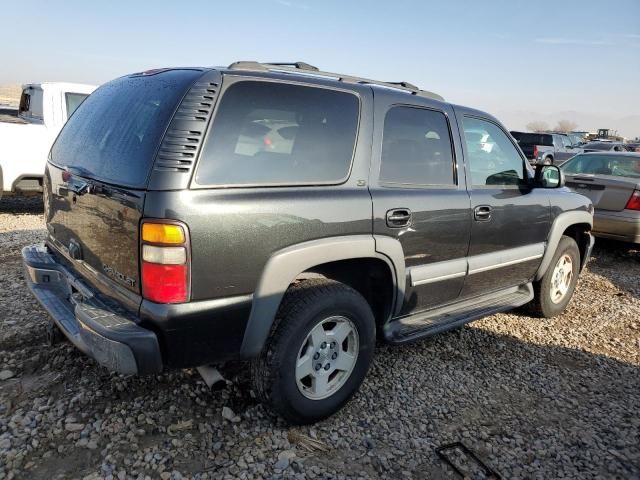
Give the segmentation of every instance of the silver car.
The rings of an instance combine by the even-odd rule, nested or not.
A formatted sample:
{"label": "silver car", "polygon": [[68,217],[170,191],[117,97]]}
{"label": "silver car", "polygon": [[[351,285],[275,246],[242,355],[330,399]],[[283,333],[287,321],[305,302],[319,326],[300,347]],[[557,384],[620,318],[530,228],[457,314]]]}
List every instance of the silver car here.
{"label": "silver car", "polygon": [[575,191],[590,198],[595,208],[593,229],[592,233],[597,236],[636,243],[640,243],[640,154],[629,152],[595,152],[591,153],[582,153],[577,155],[560,167],[566,177],[566,185]]}

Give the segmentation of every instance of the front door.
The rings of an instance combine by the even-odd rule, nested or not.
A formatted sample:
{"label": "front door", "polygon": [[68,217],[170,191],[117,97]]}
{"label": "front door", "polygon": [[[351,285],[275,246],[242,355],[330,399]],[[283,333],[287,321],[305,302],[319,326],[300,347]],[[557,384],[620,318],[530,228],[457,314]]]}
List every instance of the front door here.
{"label": "front door", "polygon": [[452,108],[427,99],[415,99],[421,106],[393,104],[396,97],[376,90],[375,98],[376,118],[385,118],[384,122],[375,126],[372,169],[370,187],[373,202],[374,234],[398,239],[403,248],[407,275],[405,297],[401,314],[409,314],[454,301],[458,298],[466,275],[466,258],[469,241],[471,221],[470,205],[462,167],[458,170],[462,153],[451,139],[459,135]]}
{"label": "front door", "polygon": [[528,164],[506,131],[494,120],[478,117],[475,112],[456,107],[456,114],[463,133],[465,156],[473,219],[468,257],[468,274],[461,296],[470,297],[509,287],[520,285],[531,280],[541,262],[550,225],[550,207],[548,197],[544,189],[534,189],[529,186],[528,178],[532,173]]}

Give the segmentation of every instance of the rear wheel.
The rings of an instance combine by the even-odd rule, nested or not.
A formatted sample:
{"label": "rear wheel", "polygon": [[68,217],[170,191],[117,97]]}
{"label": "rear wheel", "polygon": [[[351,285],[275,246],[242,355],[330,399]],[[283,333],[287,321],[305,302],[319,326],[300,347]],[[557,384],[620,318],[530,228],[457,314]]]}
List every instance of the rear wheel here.
{"label": "rear wheel", "polygon": [[546,165],[551,165],[553,164],[553,160],[552,157],[547,156],[543,161],[543,164]]}
{"label": "rear wheel", "polygon": [[567,236],[562,236],[551,263],[545,274],[538,282],[534,282],[534,299],[529,305],[530,312],[539,317],[550,318],[560,314],[565,310],[575,290],[579,273],[580,253],[575,240]]}
{"label": "rear wheel", "polygon": [[252,364],[252,384],[259,399],[290,423],[297,424],[311,423],[327,417],[339,410],[351,397],[362,383],[371,362],[375,341],[375,320],[369,304],[357,291],[341,283],[325,279],[303,281],[289,288],[280,307],[275,325],[267,345],[260,356]]}

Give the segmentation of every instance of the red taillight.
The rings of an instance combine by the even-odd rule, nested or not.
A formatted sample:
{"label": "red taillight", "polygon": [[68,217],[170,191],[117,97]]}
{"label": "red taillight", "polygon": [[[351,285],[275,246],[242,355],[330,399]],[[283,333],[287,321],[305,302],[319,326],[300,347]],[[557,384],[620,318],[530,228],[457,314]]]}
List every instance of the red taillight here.
{"label": "red taillight", "polygon": [[141,274],[142,294],[144,298],[157,303],[182,303],[189,300],[190,257],[187,232],[186,227],[174,223],[158,222],[144,222],[141,226]]}
{"label": "red taillight", "polygon": [[640,190],[635,190],[632,194],[627,203],[625,207],[625,209],[634,210],[640,210]]}
{"label": "red taillight", "polygon": [[154,302],[161,303],[178,303],[185,302],[188,298],[187,283],[188,285],[188,270],[186,265],[164,265],[151,263],[142,261],[142,293],[145,298]]}
{"label": "red taillight", "polygon": [[536,158],[537,158],[539,152],[538,151],[538,147],[536,146],[534,146],[533,151],[533,157]]}

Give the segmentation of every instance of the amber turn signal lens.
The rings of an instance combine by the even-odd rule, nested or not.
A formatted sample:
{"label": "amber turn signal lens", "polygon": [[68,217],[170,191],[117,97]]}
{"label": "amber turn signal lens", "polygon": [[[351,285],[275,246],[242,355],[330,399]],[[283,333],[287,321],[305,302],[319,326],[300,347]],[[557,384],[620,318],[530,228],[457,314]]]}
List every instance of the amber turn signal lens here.
{"label": "amber turn signal lens", "polygon": [[185,241],[185,236],[183,228],[180,225],[148,223],[142,223],[142,240],[146,242],[164,244],[183,244]]}

